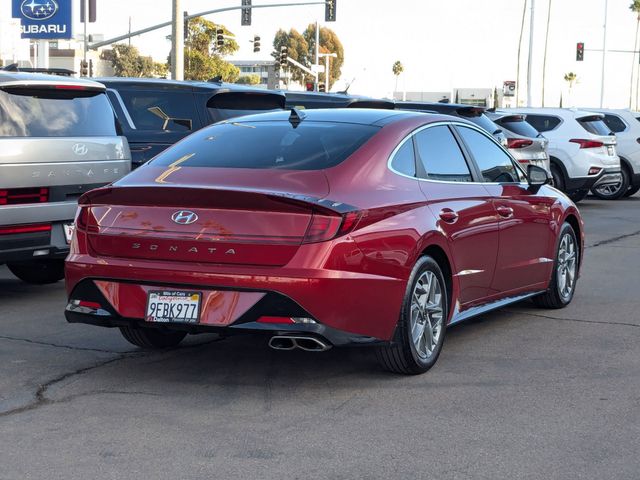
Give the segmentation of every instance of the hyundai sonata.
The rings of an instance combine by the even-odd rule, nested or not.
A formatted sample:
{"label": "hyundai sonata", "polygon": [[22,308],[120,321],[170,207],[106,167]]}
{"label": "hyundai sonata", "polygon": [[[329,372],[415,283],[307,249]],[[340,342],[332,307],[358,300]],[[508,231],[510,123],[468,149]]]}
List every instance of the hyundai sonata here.
{"label": "hyundai sonata", "polygon": [[67,321],[119,328],[127,341],[144,348],[175,347],[186,335],[214,331],[224,336],[244,332],[263,332],[274,349],[323,351],[334,346],[360,344],[373,345],[383,366],[394,372],[413,374],[427,371],[438,359],[448,325],[527,298],[546,308],[564,308],[574,296],[583,250],[583,225],[577,208],[566,196],[548,185],[546,170],[530,165],[527,174],[489,134],[463,119],[423,113],[367,109],[297,110],[251,115],[214,125],[191,135],[116,183],[82,195],[66,269],[68,296]]}

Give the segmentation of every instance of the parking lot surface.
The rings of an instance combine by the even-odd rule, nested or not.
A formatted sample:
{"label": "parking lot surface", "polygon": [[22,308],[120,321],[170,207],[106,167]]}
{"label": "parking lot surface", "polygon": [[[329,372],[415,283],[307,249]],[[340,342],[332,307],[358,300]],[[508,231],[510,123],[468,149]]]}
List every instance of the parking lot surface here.
{"label": "parking lot surface", "polygon": [[333,479],[370,478],[509,479],[590,478],[637,479],[640,468],[640,250],[640,195],[613,203],[588,199],[579,205],[586,223],[587,245],[584,267],[573,303],[564,310],[539,310],[527,301],[449,329],[441,359],[427,375],[408,377],[381,372],[370,349],[334,349],[325,353],[271,351],[261,337],[238,337],[220,341],[214,336],[193,336],[179,348],[159,353],[142,352],[128,345],[116,330],[67,324],[64,318],[65,293],[63,283],[41,287],[24,285],[0,266],[0,479],[192,478]]}

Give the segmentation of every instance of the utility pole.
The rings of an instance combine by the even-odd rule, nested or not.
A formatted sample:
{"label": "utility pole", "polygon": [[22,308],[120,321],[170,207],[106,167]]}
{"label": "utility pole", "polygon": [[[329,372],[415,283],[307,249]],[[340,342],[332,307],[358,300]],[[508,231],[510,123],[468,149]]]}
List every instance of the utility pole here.
{"label": "utility pole", "polygon": [[172,0],[172,40],[171,63],[171,69],[172,79],[177,80],[184,80],[184,21],[181,6],[181,0]]}
{"label": "utility pole", "polygon": [[604,24],[603,27],[603,49],[602,60],[601,81],[600,104],[600,108],[603,108],[604,101],[605,79],[605,69],[607,49],[607,22],[608,4],[608,0],[605,0]]}
{"label": "utility pole", "polygon": [[532,68],[534,31],[534,20],[535,4],[535,0],[531,0],[530,25],[529,51],[528,53],[527,76],[527,106],[530,107],[532,106],[532,90],[531,86],[532,72]]}
{"label": "utility pole", "polygon": [[330,83],[330,63],[329,58],[332,57],[337,57],[337,53],[323,53],[318,56],[325,57],[325,92],[329,93]]}
{"label": "utility pole", "polygon": [[85,63],[87,62],[88,44],[87,26],[89,19],[89,4],[88,0],[82,0],[84,7],[84,21],[83,25],[84,31],[84,46],[83,59]]}
{"label": "utility pole", "polygon": [[[315,39],[315,65],[319,65],[319,37],[320,39],[319,30],[319,26],[317,21],[316,20]],[[317,71],[315,72],[314,91],[318,92],[318,81],[319,75]],[[326,87],[325,90],[326,92]]]}

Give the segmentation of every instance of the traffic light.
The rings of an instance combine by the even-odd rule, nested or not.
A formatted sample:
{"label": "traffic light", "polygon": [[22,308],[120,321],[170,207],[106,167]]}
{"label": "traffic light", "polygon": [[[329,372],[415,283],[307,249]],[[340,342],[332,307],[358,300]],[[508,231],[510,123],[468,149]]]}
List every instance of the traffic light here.
{"label": "traffic light", "polygon": [[318,86],[318,91],[321,92],[325,92],[325,84],[323,83],[319,83]]}
{"label": "traffic light", "polygon": [[584,59],[584,43],[580,42],[578,44],[577,42],[576,57],[576,61],[583,61]]}
{"label": "traffic light", "polygon": [[224,45],[224,33],[223,29],[217,29],[216,32],[217,46],[219,47],[223,47]]}
{"label": "traffic light", "polygon": [[260,36],[256,35],[255,34],[253,41],[253,49],[254,53],[256,53],[260,52],[260,45],[261,47],[260,40]]}
{"label": "traffic light", "polygon": [[248,8],[242,8],[241,11],[241,25],[244,26],[250,26],[251,24],[251,15],[252,11],[251,6],[252,3],[251,0],[242,0],[241,5],[243,6],[241,7],[246,7]]}
{"label": "traffic light", "polygon": [[306,91],[314,91],[314,83],[312,82],[306,82],[305,87]]}
{"label": "traffic light", "polygon": [[288,58],[288,47],[286,46],[282,46],[281,45],[279,62],[283,67],[286,66]]}
{"label": "traffic light", "polygon": [[83,77],[87,77],[88,75],[88,62],[85,60],[81,60],[80,65],[80,76]]}
{"label": "traffic light", "polygon": [[336,20],[336,6],[337,0],[327,0],[325,4],[325,21],[328,22],[335,22]]}

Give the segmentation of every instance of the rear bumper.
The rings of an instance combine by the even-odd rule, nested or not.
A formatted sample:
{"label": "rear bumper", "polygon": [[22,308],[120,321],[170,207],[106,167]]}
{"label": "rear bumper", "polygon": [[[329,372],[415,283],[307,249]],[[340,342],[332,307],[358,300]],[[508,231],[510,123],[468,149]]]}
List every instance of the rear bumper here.
{"label": "rear bumper", "polygon": [[[89,256],[72,254],[66,261],[66,274],[69,302],[65,314],[68,321],[111,327],[130,325],[152,328],[173,328],[186,330],[192,333],[213,332],[228,334],[251,331],[302,333],[314,333],[337,345],[349,343],[366,343],[389,340],[392,336],[399,316],[406,282],[399,279],[359,273],[321,269],[236,267],[232,268],[182,263],[158,268],[154,262],[139,260],[134,263],[117,259],[99,260]],[[170,323],[157,324],[144,321],[147,293],[150,289],[196,290],[203,293],[200,324]],[[311,318],[316,323],[259,323],[258,319],[263,316]],[[101,309],[95,312],[74,306],[74,299],[100,303]]]}
{"label": "rear bumper", "polygon": [[611,167],[607,168],[604,168],[596,175],[585,177],[578,177],[568,178],[566,181],[566,191],[571,192],[581,190],[589,190],[596,185],[613,184],[620,182],[621,171],[620,167]]}
{"label": "rear bumper", "polygon": [[73,219],[66,222],[53,222],[51,232],[23,233],[4,235],[0,235],[0,264],[11,262],[27,262],[32,260],[45,259],[63,259],[69,254],[69,246],[66,241],[63,227],[64,223],[72,223]]}
{"label": "rear bumper", "polygon": [[622,180],[622,176],[620,168],[608,168],[603,171],[593,186],[596,187],[606,185],[619,184]]}

